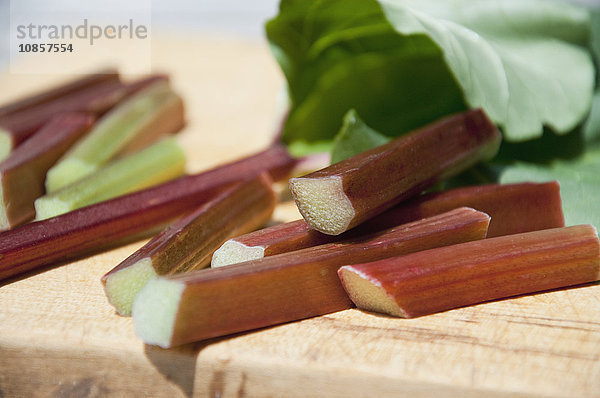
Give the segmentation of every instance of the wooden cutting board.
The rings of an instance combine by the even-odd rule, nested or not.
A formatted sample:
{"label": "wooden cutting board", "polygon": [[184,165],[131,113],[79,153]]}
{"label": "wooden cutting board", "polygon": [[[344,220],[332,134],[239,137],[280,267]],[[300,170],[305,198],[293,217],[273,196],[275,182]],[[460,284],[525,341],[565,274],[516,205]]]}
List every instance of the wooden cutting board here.
{"label": "wooden cutting board", "polygon": [[[202,342],[168,350],[145,345],[135,337],[131,319],[117,316],[105,299],[99,278],[140,246],[141,242],[0,284],[0,397],[54,396],[59,397],[149,396],[272,397],[352,397],[600,396],[600,288],[597,284],[498,301],[410,320],[380,316],[353,309],[270,328]],[[216,38],[153,37],[152,50],[153,69],[170,73],[175,87],[185,98],[189,123],[179,138],[187,151],[191,172],[262,149],[273,135],[283,80],[264,43]],[[45,85],[50,85],[68,76],[12,75],[7,72],[0,76],[0,103]],[[90,54],[80,57],[82,63],[65,65],[65,70],[91,70],[103,65],[102,54]],[[299,217],[292,203],[284,202],[273,216],[274,223]],[[135,54],[118,66],[126,72],[136,73]]]}

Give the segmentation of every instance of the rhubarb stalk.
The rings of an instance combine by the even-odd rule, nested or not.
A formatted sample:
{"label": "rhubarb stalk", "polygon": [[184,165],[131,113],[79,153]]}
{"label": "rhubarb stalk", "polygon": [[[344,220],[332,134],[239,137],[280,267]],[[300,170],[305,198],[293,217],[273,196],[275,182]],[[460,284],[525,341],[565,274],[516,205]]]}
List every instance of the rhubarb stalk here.
{"label": "rhubarb stalk", "polygon": [[290,189],[301,214],[311,227],[326,234],[337,235],[379,214],[403,200],[420,192],[434,183],[464,170],[477,162],[491,158],[497,151],[501,137],[495,126],[481,110],[471,110],[463,113],[450,116],[392,141],[302,177],[290,179]]}
{"label": "rhubarb stalk", "polygon": [[429,193],[412,199],[399,205],[387,212],[388,217],[376,217],[364,223],[364,228],[375,229],[383,229],[399,223],[404,223],[420,218],[426,217],[461,206],[471,207],[489,214],[492,219],[488,231],[488,237],[493,237],[560,227],[564,227],[564,218],[560,193],[560,187],[557,181],[543,183],[522,183],[502,185],[498,184],[464,187],[446,191]]}
{"label": "rhubarb stalk", "polygon": [[257,154],[195,175],[185,176],[163,184],[83,208],[49,219],[28,224],[0,233],[0,280],[46,265],[79,257],[154,234],[176,219],[190,212],[205,203],[231,184],[266,171],[275,179],[284,178],[296,162],[282,146],[274,146]]}
{"label": "rhubarb stalk", "polygon": [[91,113],[98,117],[105,113],[127,97],[148,86],[159,81],[168,81],[167,77],[163,75],[155,75],[130,83],[122,83],[115,79],[111,79],[71,93],[34,106],[27,107],[21,111],[7,114],[7,116],[0,118],[0,160],[6,157],[13,150],[33,135],[46,123],[53,117],[59,114],[67,112],[78,112]]}
{"label": "rhubarb stalk", "polygon": [[10,229],[15,226],[31,220],[35,216],[34,200],[44,194],[44,180],[47,171],[68,148],[87,132],[94,121],[92,116],[80,113],[58,115],[42,128],[36,135],[20,146],[6,159],[0,165],[0,230]]}
{"label": "rhubarb stalk", "polygon": [[113,109],[98,121],[90,133],[67,152],[59,162],[48,171],[46,182],[46,190],[50,193],[90,174],[119,154],[131,150],[132,144],[139,148],[138,140],[144,143],[151,142],[164,135],[174,133],[182,127],[184,122],[183,103],[180,97],[172,91],[166,81],[158,81],[143,89]]}
{"label": "rhubarb stalk", "polygon": [[104,276],[102,280],[108,300],[121,315],[130,315],[134,297],[148,280],[159,275],[169,275],[203,268],[207,266],[213,251],[228,238],[260,227],[270,218],[276,204],[276,196],[271,186],[273,182],[268,175],[262,173],[259,177],[233,185],[193,212],[166,229]]}
{"label": "rhubarb stalk", "polygon": [[58,86],[52,87],[46,90],[11,102],[0,107],[0,120],[8,115],[14,114],[26,110],[44,103],[48,103],[60,98],[83,90],[95,85],[110,82],[114,83],[119,82],[119,75],[116,69],[106,69],[96,73],[83,75],[82,77],[66,82]]}
{"label": "rhubarb stalk", "polygon": [[36,220],[42,220],[86,206],[145,188],[173,179],[182,175],[185,169],[185,154],[174,138],[166,138],[141,151],[112,162],[94,172],[86,177],[50,194],[41,197],[35,200],[35,206]]}
{"label": "rhubarb stalk", "polygon": [[298,220],[273,226],[230,239],[221,246],[213,255],[212,266],[217,267],[260,258],[345,239],[352,236],[378,231],[464,206],[470,207],[488,214],[491,218],[487,237],[497,236],[565,226],[561,203],[560,191],[558,182],[538,183],[524,183],[504,185],[494,184],[461,188],[422,195],[396,206],[349,231],[340,235],[326,235],[314,230],[303,220]]}
{"label": "rhubarb stalk", "polygon": [[596,230],[592,225],[580,225],[504,236],[419,252],[404,256],[342,267],[338,272],[346,291],[358,308],[401,317],[416,317],[491,300],[596,281],[600,278],[600,246]]}
{"label": "rhubarb stalk", "polygon": [[150,280],[135,298],[132,311],[136,333],[146,343],[169,347],[190,342],[287,322],[350,308],[352,304],[342,288],[336,272],[341,265],[409,253],[429,248],[484,238],[490,218],[485,214],[465,207],[456,210],[395,228],[385,232],[346,242],[329,244],[224,267],[201,270]]}
{"label": "rhubarb stalk", "polygon": [[53,100],[8,115],[0,119],[0,159],[4,159],[17,147],[32,136],[46,123],[55,116],[67,112],[79,112],[90,113],[98,116],[106,112],[129,94],[130,90],[128,86],[117,81],[107,81]]}

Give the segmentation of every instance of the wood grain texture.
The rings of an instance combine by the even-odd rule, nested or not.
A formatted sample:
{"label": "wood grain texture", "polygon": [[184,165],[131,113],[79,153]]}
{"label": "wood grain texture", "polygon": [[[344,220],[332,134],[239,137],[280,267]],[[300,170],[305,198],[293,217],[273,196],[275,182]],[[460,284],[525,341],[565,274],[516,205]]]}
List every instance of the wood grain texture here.
{"label": "wood grain texture", "polygon": [[[598,284],[499,301],[408,320],[349,310],[253,332],[192,344],[169,350],[143,345],[134,335],[131,319],[117,316],[105,298],[99,278],[143,244],[139,242],[95,256],[0,284],[0,397],[42,396],[67,397],[144,396],[163,397],[251,397],[260,396],[311,397],[521,397],[600,397],[600,288]],[[185,98],[189,123],[180,139],[188,153],[191,172],[256,151],[268,143],[276,123],[276,98],[284,82],[265,44],[212,38],[153,37],[153,59],[154,70],[172,73],[174,86]],[[0,103],[33,89],[38,85],[64,80],[65,76],[13,75],[0,74]],[[292,202],[279,205],[272,222],[278,222],[300,218]],[[132,59],[124,63],[127,71],[136,69]],[[89,65],[70,65],[76,71]]]}

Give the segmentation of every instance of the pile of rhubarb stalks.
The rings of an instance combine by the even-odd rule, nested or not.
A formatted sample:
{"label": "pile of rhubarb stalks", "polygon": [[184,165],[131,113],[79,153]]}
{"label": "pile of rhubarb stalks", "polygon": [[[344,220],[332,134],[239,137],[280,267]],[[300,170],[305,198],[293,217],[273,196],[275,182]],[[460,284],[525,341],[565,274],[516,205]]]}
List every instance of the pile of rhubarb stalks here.
{"label": "pile of rhubarb stalks", "polygon": [[[179,216],[179,212],[169,212],[142,190],[181,176],[185,170],[185,153],[172,135],[184,126],[184,108],[182,98],[171,88],[167,75],[153,75],[131,82],[123,82],[117,70],[103,70],[68,82],[40,93],[0,107],[0,232],[0,279],[4,279],[47,265],[79,257],[155,233]],[[140,211],[148,201],[148,211]],[[137,196],[122,196],[137,191]]]}
{"label": "pile of rhubarb stalks", "polygon": [[[146,237],[154,237],[101,278],[108,300],[120,315],[131,315],[137,335],[146,343],[168,347],[316,316],[355,307],[399,317],[415,317],[493,300],[600,280],[600,242],[592,225],[564,226],[558,182],[475,186],[423,194],[429,187],[496,155],[502,136],[482,110],[476,109],[446,117],[385,144],[303,176],[295,177],[303,160],[291,157],[283,145],[276,143],[259,153],[200,173],[182,176],[184,160],[174,140],[158,138],[177,132],[184,124],[182,101],[169,86],[166,76],[154,76],[132,83],[121,83],[116,73],[110,72],[87,77],[38,95],[0,108],[0,130],[5,159],[0,165],[2,205],[0,243],[0,279],[5,279]],[[303,219],[264,228],[278,202],[273,182],[286,181]],[[123,182],[143,179],[134,170],[156,170],[144,185]]]}

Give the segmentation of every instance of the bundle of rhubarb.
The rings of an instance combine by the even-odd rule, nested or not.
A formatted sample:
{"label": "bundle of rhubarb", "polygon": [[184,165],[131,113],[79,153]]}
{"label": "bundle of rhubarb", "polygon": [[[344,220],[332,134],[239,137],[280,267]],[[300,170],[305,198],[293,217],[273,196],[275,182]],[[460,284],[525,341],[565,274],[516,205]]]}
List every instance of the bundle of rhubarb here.
{"label": "bundle of rhubarb", "polygon": [[[153,142],[158,136],[178,130],[183,122],[181,100],[170,89],[165,76],[125,85],[109,74],[76,82],[0,109],[1,144],[7,157],[0,167],[2,173],[0,223],[9,230],[0,234],[0,279],[145,237],[153,238],[100,278],[109,301],[121,315],[132,315],[136,332],[145,343],[167,347],[288,322],[355,307],[401,317],[421,316],[493,300],[591,282],[600,279],[600,244],[594,224],[600,221],[597,201],[573,199],[581,190],[598,188],[600,101],[591,109],[596,73],[590,50],[588,12],[543,1],[488,0],[473,8],[471,1],[364,0],[282,0],[279,15],[267,24],[267,34],[289,85],[290,108],[278,141],[260,153],[199,173],[171,179],[184,171],[174,140]],[[278,202],[272,183],[285,179],[302,219],[264,228]],[[332,164],[295,178],[298,166],[324,148],[332,153]],[[577,168],[577,187],[564,190],[572,175],[564,165]],[[516,170],[520,183],[503,177]]]}
{"label": "bundle of rhubarb", "polygon": [[[593,101],[596,71],[592,53],[600,41],[592,42],[592,13],[582,7],[538,0],[490,0],[486,2],[430,0],[281,0],[279,14],[266,24],[267,37],[286,78],[290,105],[280,139],[297,157],[325,150],[331,152],[332,165],[289,181],[290,190],[303,219],[236,236],[216,249],[216,242],[233,231],[228,213],[246,205],[260,213],[254,204],[245,204],[233,189],[157,237],[102,278],[109,300],[121,314],[132,314],[137,333],[144,342],[166,347],[306,318],[354,307],[405,317],[419,316],[491,300],[596,281],[600,271],[600,245],[594,224],[600,225],[599,202],[580,198],[581,192],[599,192],[600,96]],[[191,251],[188,246],[200,220],[224,234]],[[212,269],[203,268],[212,250]]]}
{"label": "bundle of rhubarb", "polygon": [[[403,317],[419,316],[485,301],[594,281],[600,277],[600,245],[595,228],[589,224],[565,228],[558,183],[473,186],[421,195],[425,189],[497,154],[501,133],[480,109],[451,115],[387,143],[301,177],[291,178],[288,184],[303,219],[258,230],[225,240],[241,230],[251,230],[267,220],[275,203],[268,178],[264,175],[237,183],[154,238],[102,278],[108,298],[121,315],[132,315],[137,335],[146,343],[167,347],[283,323],[356,307]],[[204,269],[212,252],[212,269]]]}
{"label": "bundle of rhubarb", "polygon": [[139,214],[140,201],[127,206],[127,194],[134,192],[141,199],[140,190],[180,177],[185,170],[185,155],[175,139],[170,136],[180,130],[184,123],[183,100],[171,88],[167,76],[157,75],[130,82],[123,82],[116,70],[106,70],[79,78],[43,92],[0,107],[0,231],[0,275],[2,279],[45,265],[80,256],[153,231],[166,222],[156,217],[146,220],[140,217],[122,220],[122,213]]}
{"label": "bundle of rhubarb", "polygon": [[[184,254],[192,256],[181,270],[189,270],[207,261],[214,250],[227,239],[260,227],[270,217],[275,205],[275,195],[271,187],[272,181],[286,177],[296,162],[282,145],[275,145],[254,155],[198,174],[185,175],[185,154],[172,135],[184,126],[183,100],[171,88],[167,76],[158,75],[127,83],[121,81],[117,72],[110,70],[84,77],[0,108],[0,150],[6,157],[0,164],[0,268],[0,280],[155,235],[168,225],[172,228],[155,239],[177,232],[178,225],[196,222],[199,228],[213,223],[204,235],[190,234]],[[226,219],[217,212],[242,205],[242,211],[230,211]],[[176,261],[176,256],[169,254],[168,262]],[[209,220],[202,218],[209,211]]]}

